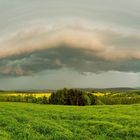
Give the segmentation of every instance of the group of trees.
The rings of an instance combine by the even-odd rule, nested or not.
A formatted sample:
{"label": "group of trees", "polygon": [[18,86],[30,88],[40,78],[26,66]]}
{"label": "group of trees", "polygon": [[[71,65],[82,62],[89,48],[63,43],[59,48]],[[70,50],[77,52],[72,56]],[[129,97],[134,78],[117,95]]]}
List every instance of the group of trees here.
{"label": "group of trees", "polygon": [[52,104],[67,105],[77,105],[81,106],[88,105],[95,105],[96,103],[96,96],[92,95],[94,94],[89,93],[85,93],[80,90],[74,89],[62,89],[64,90],[59,90],[55,93],[52,93],[50,98],[49,99],[49,103]]}

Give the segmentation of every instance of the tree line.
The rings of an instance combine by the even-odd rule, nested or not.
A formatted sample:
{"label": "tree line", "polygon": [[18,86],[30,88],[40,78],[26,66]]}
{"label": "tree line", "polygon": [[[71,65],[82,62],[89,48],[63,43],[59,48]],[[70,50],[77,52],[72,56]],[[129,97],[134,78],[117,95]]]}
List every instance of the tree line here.
{"label": "tree line", "polygon": [[37,97],[32,94],[27,93],[25,96],[19,95],[18,94],[15,96],[12,95],[4,96],[4,94],[0,94],[0,101],[7,102],[25,102],[29,103],[46,104],[65,105],[74,105],[78,106],[93,105],[106,105],[123,104],[131,104],[140,103],[140,98],[139,94],[130,94],[132,93],[126,94],[118,94],[116,93],[115,97],[113,94],[101,96],[95,96],[94,93],[89,93],[81,90],[75,89],[67,89],[65,88],[61,90],[57,90],[56,92],[52,92],[49,98],[45,96]]}

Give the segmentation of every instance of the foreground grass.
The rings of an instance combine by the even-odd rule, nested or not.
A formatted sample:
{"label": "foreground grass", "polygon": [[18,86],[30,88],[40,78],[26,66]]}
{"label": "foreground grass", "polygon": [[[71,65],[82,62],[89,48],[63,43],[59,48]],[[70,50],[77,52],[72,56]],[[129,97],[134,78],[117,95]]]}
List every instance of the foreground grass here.
{"label": "foreground grass", "polygon": [[0,101],[0,140],[139,140],[140,136],[140,105],[125,105],[103,106],[86,106],[82,107],[66,106],[44,105],[33,104],[25,103],[5,103],[7,102],[1,103]]}

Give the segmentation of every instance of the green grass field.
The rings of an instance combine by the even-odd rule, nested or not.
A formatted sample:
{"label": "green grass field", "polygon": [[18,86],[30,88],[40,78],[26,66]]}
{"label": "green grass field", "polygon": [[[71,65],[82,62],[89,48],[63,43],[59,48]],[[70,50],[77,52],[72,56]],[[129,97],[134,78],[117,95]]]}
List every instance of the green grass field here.
{"label": "green grass field", "polygon": [[12,103],[0,102],[0,140],[140,140],[140,104],[132,105],[127,105],[97,106],[62,106],[48,105],[44,105],[25,103]]}

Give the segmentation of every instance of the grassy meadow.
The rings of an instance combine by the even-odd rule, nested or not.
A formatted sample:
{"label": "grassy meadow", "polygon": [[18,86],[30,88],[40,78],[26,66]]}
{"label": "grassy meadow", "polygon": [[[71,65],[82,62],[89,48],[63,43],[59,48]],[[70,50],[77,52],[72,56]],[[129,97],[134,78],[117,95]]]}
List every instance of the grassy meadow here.
{"label": "grassy meadow", "polygon": [[44,105],[28,103],[0,102],[0,140],[139,140],[140,136],[140,104],[126,105],[107,105],[85,106],[76,106]]}

